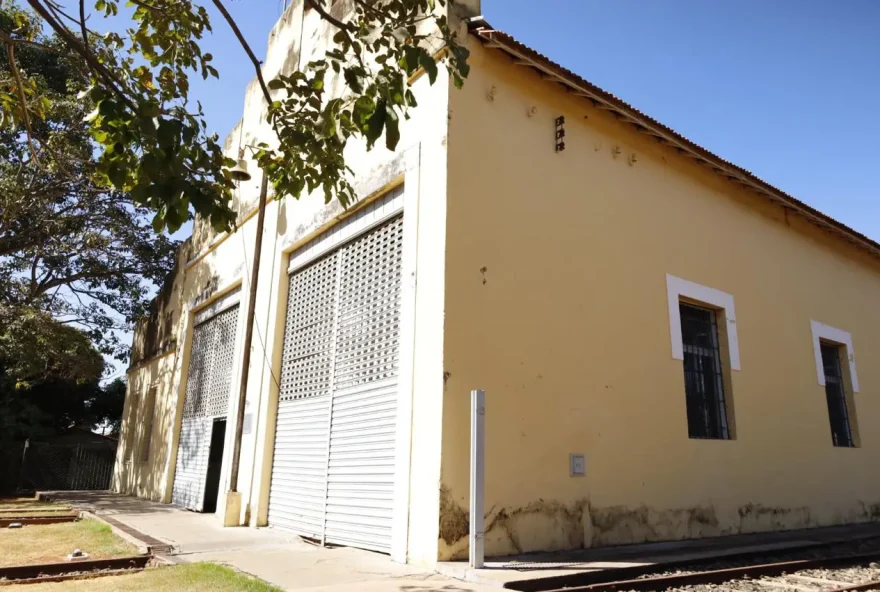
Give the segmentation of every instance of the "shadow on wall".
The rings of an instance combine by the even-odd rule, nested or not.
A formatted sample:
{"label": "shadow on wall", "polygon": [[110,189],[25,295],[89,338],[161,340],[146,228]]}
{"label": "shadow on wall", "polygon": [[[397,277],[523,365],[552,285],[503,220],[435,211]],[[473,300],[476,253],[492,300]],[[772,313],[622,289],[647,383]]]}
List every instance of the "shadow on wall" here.
{"label": "shadow on wall", "polygon": [[[218,279],[206,266],[195,266],[188,275],[184,275],[183,267],[194,251],[187,241],[180,249],[175,272],[168,277],[157,299],[157,310],[147,321],[158,320],[165,324],[158,330],[151,330],[142,334],[136,331],[133,350],[133,369],[129,374],[128,400],[125,408],[113,482],[113,491],[162,502],[166,492],[165,473],[175,440],[173,432],[181,403],[175,388],[175,369],[180,367],[184,382],[178,386],[184,387],[188,360],[180,360],[185,351],[186,316],[180,312],[187,309],[187,303],[198,297],[205,298],[211,295],[211,286],[217,287]],[[148,346],[160,343],[170,343],[170,351]],[[138,359],[134,355],[140,352],[160,357]],[[150,401],[150,390],[155,388],[154,401]],[[148,335],[151,339],[148,344],[143,341]],[[152,433],[149,439],[147,432],[152,426]]]}
{"label": "shadow on wall", "polygon": [[[519,508],[490,508],[485,517],[485,548],[487,554],[497,556],[537,551],[553,551],[650,542],[695,539],[745,533],[801,529],[814,527],[880,521],[880,502],[867,503],[859,501],[847,511],[834,513],[829,519],[817,519],[809,507],[780,508],[748,503],[720,517],[714,506],[700,506],[676,509],[656,509],[643,505],[636,507],[615,506],[596,508],[586,498],[569,504],[548,500],[538,500]],[[468,558],[469,513],[452,499],[448,488],[441,486],[440,554],[443,561]]]}

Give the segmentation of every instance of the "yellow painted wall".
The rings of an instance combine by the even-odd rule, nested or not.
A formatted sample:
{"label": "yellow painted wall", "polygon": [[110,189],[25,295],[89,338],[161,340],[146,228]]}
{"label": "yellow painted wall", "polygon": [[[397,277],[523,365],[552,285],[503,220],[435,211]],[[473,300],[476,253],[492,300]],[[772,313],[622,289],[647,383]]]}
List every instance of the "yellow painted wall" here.
{"label": "yellow painted wall", "polygon": [[[739,189],[523,67],[472,40],[472,73],[462,92],[452,92],[449,140],[444,366],[447,378],[443,409],[440,558],[467,556],[469,390],[486,388],[486,554],[686,538],[880,519],[880,436],[880,313],[880,268],[875,261],[759,197]],[[736,432],[735,441],[690,440],[687,431],[682,362],[671,357],[665,274],[669,273],[734,295],[742,369],[731,373]],[[852,333],[861,389],[855,396],[861,449],[832,447],[824,390],[817,382],[810,326],[811,318]],[[566,151],[554,153],[554,118],[566,116]],[[586,454],[587,476],[569,477],[569,453]]]}
{"label": "yellow painted wall", "polygon": [[[130,372],[128,376],[128,388],[117,455],[117,464],[111,488],[115,491],[158,501],[163,500],[166,483],[165,466],[170,450],[170,433],[173,420],[173,402],[176,398],[170,391],[176,352],[171,352]],[[150,389],[156,387],[152,437],[148,436],[149,420],[148,422]],[[143,456],[147,445],[150,449],[146,461]]]}

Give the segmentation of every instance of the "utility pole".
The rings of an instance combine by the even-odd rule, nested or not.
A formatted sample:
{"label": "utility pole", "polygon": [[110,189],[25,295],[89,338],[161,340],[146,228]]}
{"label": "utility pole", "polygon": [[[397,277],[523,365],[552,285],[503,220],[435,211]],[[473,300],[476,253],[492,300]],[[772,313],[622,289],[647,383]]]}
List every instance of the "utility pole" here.
{"label": "utility pole", "polygon": [[[229,490],[226,497],[226,508],[224,526],[240,525],[241,494],[238,490],[238,482],[247,390],[251,352],[256,301],[261,255],[268,184],[268,173],[263,171],[259,200],[253,264],[250,279],[240,385],[238,398],[232,461],[229,480]],[[233,178],[240,180],[247,180],[251,177],[240,160],[239,166],[233,172]]]}

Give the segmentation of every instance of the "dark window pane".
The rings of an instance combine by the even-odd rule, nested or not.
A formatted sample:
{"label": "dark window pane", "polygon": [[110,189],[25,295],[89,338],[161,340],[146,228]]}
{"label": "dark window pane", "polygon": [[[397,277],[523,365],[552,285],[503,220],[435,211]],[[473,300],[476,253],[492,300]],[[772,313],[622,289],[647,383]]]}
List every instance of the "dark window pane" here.
{"label": "dark window pane", "polygon": [[820,343],[825,379],[825,388],[833,445],[844,447],[853,447],[854,444],[850,427],[846,402],[846,396],[840,360],[840,347],[832,344]]}
{"label": "dark window pane", "polygon": [[689,438],[729,439],[729,434],[723,388],[723,377],[715,311],[682,303],[680,303],[680,311],[684,360],[683,364],[684,370]]}

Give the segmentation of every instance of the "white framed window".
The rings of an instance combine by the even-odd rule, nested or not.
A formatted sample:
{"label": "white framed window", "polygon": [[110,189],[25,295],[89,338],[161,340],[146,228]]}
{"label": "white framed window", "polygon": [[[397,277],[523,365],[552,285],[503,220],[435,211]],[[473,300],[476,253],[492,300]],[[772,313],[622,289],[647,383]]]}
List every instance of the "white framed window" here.
{"label": "white framed window", "polygon": [[851,334],[847,332],[816,321],[811,319],[811,328],[818,384],[826,387],[826,374],[823,362],[821,344],[825,342],[835,344],[845,349],[845,357],[848,362],[851,386],[854,393],[859,393],[859,386]]}
{"label": "white framed window", "polygon": [[667,289],[672,357],[682,361],[688,434],[690,439],[715,440],[734,440],[732,421],[733,415],[730,390],[729,371],[740,369],[735,317],[734,298],[729,294],[667,274]]}
{"label": "white framed window", "polygon": [[724,366],[722,362],[717,324],[718,311],[712,309],[681,302],[679,306],[681,319],[684,356],[683,365],[685,384],[685,396],[689,439],[712,439],[727,440],[731,438],[725,389]]}
{"label": "white framed window", "polygon": [[684,352],[680,306],[683,299],[699,304],[707,305],[712,308],[723,311],[723,318],[725,325],[730,369],[737,371],[741,370],[736,321],[736,316],[733,296],[722,291],[695,283],[672,275],[667,274],[667,290],[672,358],[684,361]]}
{"label": "white framed window", "polygon": [[835,447],[850,448],[858,448],[857,422],[855,404],[852,394],[859,392],[859,387],[851,335],[851,333],[811,320],[811,329],[818,384],[824,387],[826,399],[832,442]]}
{"label": "white framed window", "polygon": [[821,353],[824,367],[826,400],[833,446],[851,448],[856,447],[851,418],[855,416],[851,411],[851,388],[848,388],[846,378],[841,361],[845,358],[844,346],[822,340],[820,344]]}

